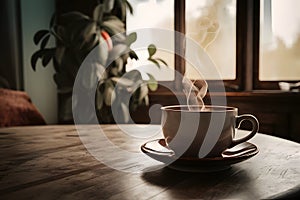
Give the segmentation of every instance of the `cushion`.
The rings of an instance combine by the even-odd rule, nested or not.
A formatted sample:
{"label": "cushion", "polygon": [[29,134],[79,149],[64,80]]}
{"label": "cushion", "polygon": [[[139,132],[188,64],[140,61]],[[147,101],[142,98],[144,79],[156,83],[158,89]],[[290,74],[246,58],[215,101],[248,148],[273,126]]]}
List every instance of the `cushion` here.
{"label": "cushion", "polygon": [[6,89],[1,89],[0,87],[0,127],[14,126],[27,125],[46,125],[45,121],[43,117],[36,108],[31,101],[30,97],[28,96],[26,92]]}

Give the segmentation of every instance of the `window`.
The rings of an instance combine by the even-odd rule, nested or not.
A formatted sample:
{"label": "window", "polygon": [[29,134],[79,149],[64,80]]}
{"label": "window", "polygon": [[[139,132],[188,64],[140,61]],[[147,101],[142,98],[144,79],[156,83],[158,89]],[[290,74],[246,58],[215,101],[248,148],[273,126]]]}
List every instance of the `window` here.
{"label": "window", "polygon": [[[207,49],[207,53],[212,57],[221,75],[222,79],[231,80],[235,80],[236,76],[235,60],[236,22],[236,0],[215,1],[195,0],[186,1],[170,0],[149,0],[143,1],[129,0],[134,10],[134,15],[128,14],[126,20],[126,27],[128,32],[143,28],[161,28],[174,30],[178,32],[185,33],[185,28],[187,29],[186,36],[193,40],[205,49]],[[140,61],[129,60],[126,69],[130,70],[137,67],[142,71],[147,72],[150,70],[159,81],[174,81],[174,74],[164,68],[158,70],[152,67],[150,62],[145,61],[147,56],[147,49],[137,50]],[[167,61],[169,67],[174,68],[181,73],[185,73],[188,78],[193,79],[199,79],[199,74],[195,72],[193,66],[178,56],[170,53],[159,51],[157,55]],[[175,42],[173,37],[173,42],[177,49],[184,49],[181,45],[180,38]],[[219,75],[211,73],[206,79],[212,80],[219,79]],[[197,24],[201,24],[200,29],[193,29]],[[151,34],[149,41],[153,41],[153,37]],[[226,20],[231,21],[228,25]],[[143,40],[148,39],[143,36]],[[225,5],[225,11],[222,9]]]}
{"label": "window", "polygon": [[[150,28],[158,29],[162,29],[174,30],[174,1],[166,0],[161,1],[159,0],[149,0],[145,1],[135,0],[127,0],[132,5],[133,11],[133,15],[128,13],[126,19],[126,26],[127,32],[138,31],[137,42],[133,43],[131,47],[135,50],[140,60],[133,60],[129,59],[126,68],[127,71],[137,68],[142,72],[142,76],[146,73],[150,73],[159,81],[174,81],[174,53],[158,49],[154,56],[156,57],[162,58],[169,65],[167,66],[161,65],[160,69],[153,64],[153,63],[147,60],[148,56],[147,45],[142,49],[138,47],[137,43],[141,40],[143,40],[142,44],[143,43],[148,45],[153,43],[156,47],[161,42],[158,37],[156,32],[151,30]],[[174,51],[174,38],[169,38],[169,41],[164,41],[170,43],[169,49]]]}
{"label": "window", "polygon": [[[208,75],[207,80],[216,80],[220,77],[224,80],[234,80],[236,77],[235,63],[236,57],[236,0],[211,1],[201,0],[188,0],[186,3],[186,14],[185,18],[186,26],[186,36],[193,39],[198,44],[199,44],[210,57],[214,63],[220,74],[220,76],[213,73]],[[186,77],[193,79],[199,78],[195,75],[194,68],[188,63],[186,63]]]}
{"label": "window", "polygon": [[[153,5],[163,5],[174,6],[174,15],[170,14],[167,18],[170,20],[174,18],[174,30],[186,34],[186,36],[194,40],[202,46],[215,63],[228,90],[231,91],[252,91],[258,89],[279,89],[278,84],[279,81],[300,81],[300,59],[299,54],[300,50],[300,39],[299,35],[300,31],[300,16],[296,9],[300,6],[298,0],[221,0],[223,1],[214,0],[210,1],[206,0],[176,0],[172,1],[162,0],[139,1]],[[175,62],[170,61],[171,57],[169,54],[168,61],[179,72],[186,75],[193,80],[199,78],[194,75],[193,68],[180,57],[175,55]],[[174,48],[184,50],[184,42],[179,38],[175,38]],[[210,77],[205,77],[209,82],[209,84],[218,84],[217,77],[212,74]],[[181,81],[175,77],[175,81],[163,77],[158,80],[167,80],[179,85]],[[172,11],[166,8],[164,13],[169,13]],[[137,0],[131,0],[132,4],[136,4]],[[171,26],[164,28],[171,28]]]}
{"label": "window", "polygon": [[270,83],[282,80],[287,81],[300,81],[300,15],[298,11],[300,6],[300,1],[296,0],[264,0],[260,2],[260,14],[261,18],[260,23],[260,50],[258,79],[260,82],[264,82],[268,81]]}

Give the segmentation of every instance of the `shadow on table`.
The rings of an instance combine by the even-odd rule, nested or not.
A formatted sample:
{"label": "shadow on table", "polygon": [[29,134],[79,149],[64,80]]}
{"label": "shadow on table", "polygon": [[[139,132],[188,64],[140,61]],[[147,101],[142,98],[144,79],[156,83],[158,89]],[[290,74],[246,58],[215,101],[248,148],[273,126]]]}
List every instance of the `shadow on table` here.
{"label": "shadow on table", "polygon": [[270,199],[277,199],[275,200],[284,199],[300,199],[300,183],[297,187],[293,188],[286,192],[270,197]]}
{"label": "shadow on table", "polygon": [[255,186],[251,185],[251,181],[250,176],[246,171],[235,167],[231,167],[230,169],[218,172],[200,173],[184,172],[173,170],[166,167],[156,171],[146,172],[142,174],[142,177],[145,181],[154,185],[167,188],[163,193],[158,196],[161,198],[188,198],[238,198],[243,197],[251,199],[256,199],[258,198],[255,191]]}

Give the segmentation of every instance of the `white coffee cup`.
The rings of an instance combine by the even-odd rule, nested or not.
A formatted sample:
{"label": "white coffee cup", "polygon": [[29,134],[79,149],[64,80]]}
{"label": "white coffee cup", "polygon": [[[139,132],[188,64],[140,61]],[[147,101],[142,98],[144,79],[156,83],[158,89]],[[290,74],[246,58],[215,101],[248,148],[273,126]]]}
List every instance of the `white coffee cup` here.
{"label": "white coffee cup", "polygon": [[[217,157],[221,155],[223,151],[238,144],[245,142],[251,138],[257,133],[259,126],[258,120],[253,115],[247,114],[238,116],[238,109],[233,107],[219,106],[207,106],[203,109],[196,105],[190,110],[191,106],[183,105],[176,105],[174,106],[166,106],[161,108],[162,112],[162,122],[161,122],[163,133],[166,143],[178,156],[193,157]],[[239,139],[235,139],[236,127],[239,127],[240,123],[245,120],[252,122],[252,131],[246,136]]]}

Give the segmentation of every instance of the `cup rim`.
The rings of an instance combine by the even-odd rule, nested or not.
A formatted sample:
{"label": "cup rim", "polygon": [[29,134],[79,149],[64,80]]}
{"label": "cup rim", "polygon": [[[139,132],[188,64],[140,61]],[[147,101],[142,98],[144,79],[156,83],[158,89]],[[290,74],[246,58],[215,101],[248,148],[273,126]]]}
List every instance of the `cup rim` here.
{"label": "cup rim", "polygon": [[193,110],[183,109],[181,108],[186,108],[191,107],[198,108],[202,107],[199,105],[168,105],[170,106],[165,106],[161,107],[161,110],[164,111],[179,112],[196,113],[204,113],[221,112],[229,112],[238,111],[238,108],[234,107],[226,106],[221,106],[209,105],[205,105],[205,108],[216,108],[212,110],[204,110],[198,109],[200,110]]}

